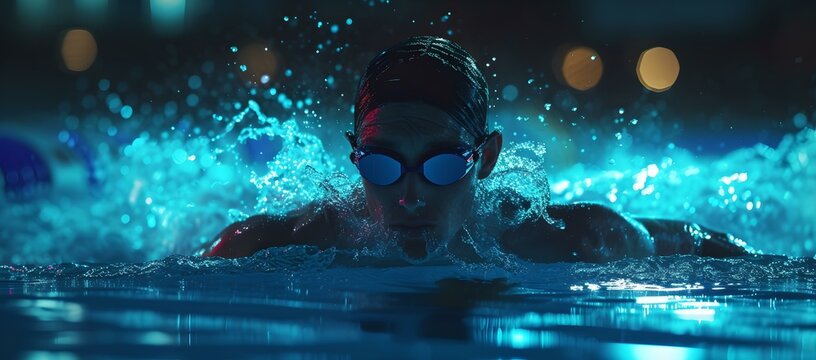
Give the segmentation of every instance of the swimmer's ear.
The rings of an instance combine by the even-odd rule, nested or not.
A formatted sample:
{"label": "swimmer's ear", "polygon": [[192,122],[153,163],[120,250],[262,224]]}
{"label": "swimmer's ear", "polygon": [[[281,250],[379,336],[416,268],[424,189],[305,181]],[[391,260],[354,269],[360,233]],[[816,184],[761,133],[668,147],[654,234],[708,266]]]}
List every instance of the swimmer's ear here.
{"label": "swimmer's ear", "polygon": [[482,150],[482,154],[479,163],[478,174],[477,172],[478,179],[484,179],[490,174],[495,166],[502,148],[502,134],[495,130],[489,137]]}
{"label": "swimmer's ear", "polygon": [[350,131],[345,131],[345,136],[352,148],[352,152],[349,155],[349,159],[353,164],[355,161],[356,140],[354,134]]}

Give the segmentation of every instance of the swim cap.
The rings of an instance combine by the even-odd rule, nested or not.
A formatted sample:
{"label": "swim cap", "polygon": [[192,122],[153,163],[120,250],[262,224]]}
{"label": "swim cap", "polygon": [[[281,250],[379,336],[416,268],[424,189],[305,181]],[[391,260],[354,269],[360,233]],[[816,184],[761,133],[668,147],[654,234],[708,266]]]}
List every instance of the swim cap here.
{"label": "swim cap", "polygon": [[358,138],[360,127],[367,113],[386,103],[393,102],[419,101],[439,108],[447,113],[469,133],[477,139],[487,135],[486,118],[488,90],[486,81],[472,56],[457,44],[447,39],[430,36],[415,36],[399,43],[382,52],[372,59],[360,80],[355,100],[354,115],[354,139]]}

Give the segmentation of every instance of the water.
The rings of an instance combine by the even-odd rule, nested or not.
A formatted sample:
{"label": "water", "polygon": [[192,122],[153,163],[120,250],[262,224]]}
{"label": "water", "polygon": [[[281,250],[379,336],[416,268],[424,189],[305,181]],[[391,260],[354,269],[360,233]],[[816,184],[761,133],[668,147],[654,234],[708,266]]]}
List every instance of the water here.
{"label": "water", "polygon": [[807,358],[816,350],[816,292],[816,260],[766,256],[736,259],[708,259],[686,256],[617,261],[609,264],[528,264],[518,272],[506,272],[494,267],[422,266],[376,268],[343,265],[338,254],[297,247],[289,252],[276,248],[242,260],[218,260],[176,256],[142,264],[85,265],[71,264],[35,267],[2,266],[4,296],[0,298],[4,351],[12,357],[31,358],[43,355],[65,358],[170,357],[331,358],[388,356],[398,358],[524,358],[548,356],[575,358]]}
{"label": "water", "polygon": [[[298,38],[305,32],[315,37],[307,45],[227,33],[204,52],[181,55],[172,44],[151,63],[121,74],[78,74],[76,95],[66,96],[56,120],[31,119],[39,128],[8,129],[0,124],[0,133],[32,143],[51,170],[52,191],[36,192],[20,198],[11,193],[0,194],[0,264],[44,264],[75,261],[126,262],[157,260],[172,254],[194,254],[227,224],[258,213],[284,214],[313,201],[328,201],[340,206],[359,186],[359,176],[348,160],[349,147],[341,133],[351,128],[351,93],[372,52],[357,45],[357,25],[347,18],[341,32],[318,31],[312,22],[286,15],[275,20],[276,39]],[[505,146],[492,176],[480,183],[481,215],[497,213],[500,201],[530,202],[526,212],[508,217],[505,222],[512,223],[540,212],[547,204],[580,201],[599,202],[633,215],[688,220],[737,235],[764,253],[806,257],[816,256],[816,212],[810,204],[816,202],[816,133],[803,112],[790,119],[796,129],[778,140],[747,144],[720,152],[698,150],[709,143],[738,142],[739,135],[728,138],[706,137],[707,131],[685,130],[660,98],[644,96],[626,104],[579,103],[578,98],[542,73],[518,84],[508,80],[500,70],[484,67],[492,94],[487,126],[503,131]],[[498,92],[510,86],[520,95],[515,101],[503,99]],[[277,67],[288,57],[297,59],[298,69]],[[378,4],[369,10],[390,12],[390,4]],[[501,60],[500,54],[487,54],[491,64]],[[35,169],[19,169],[22,177]]]}
{"label": "water", "polygon": [[[493,175],[478,185],[476,215],[498,221],[469,229],[477,248],[487,259],[486,263],[433,266],[379,266],[377,248],[361,252],[320,251],[301,247],[270,249],[245,259],[225,260],[190,257],[227,224],[257,213],[283,214],[318,200],[349,212],[360,205],[360,181],[347,159],[349,149],[341,134],[350,127],[349,96],[357,69],[362,69],[371,49],[358,49],[353,41],[302,48],[270,42],[224,46],[228,61],[168,58],[173,70],[152,81],[136,73],[120,78],[79,78],[77,99],[68,99],[54,129],[0,129],[35,145],[54,175],[52,189],[0,195],[0,332],[5,358],[200,357],[280,357],[293,358],[354,357],[439,358],[462,357],[497,358],[560,357],[577,358],[806,358],[815,351],[816,229],[814,225],[816,133],[801,117],[795,119],[797,130],[770,144],[751,144],[720,153],[706,153],[686,144],[704,144],[703,134],[679,131],[663,112],[665,104],[638,101],[611,107],[609,120],[588,121],[574,95],[546,84],[546,78],[515,85],[489,75],[491,89],[513,89],[491,99],[490,127],[504,131],[505,147]],[[766,255],[734,259],[707,259],[688,256],[623,260],[608,264],[529,264],[490,246],[491,231],[539,214],[548,204],[592,200],[635,215],[689,220],[737,235]],[[262,74],[242,63],[242,56],[265,56],[267,45],[298,59],[300,67],[277,74]],[[297,35],[306,26],[282,17],[281,38]],[[520,106],[521,94],[534,94],[545,103]],[[501,211],[504,202],[528,204],[515,214]],[[63,151],[68,162],[50,161]]]}

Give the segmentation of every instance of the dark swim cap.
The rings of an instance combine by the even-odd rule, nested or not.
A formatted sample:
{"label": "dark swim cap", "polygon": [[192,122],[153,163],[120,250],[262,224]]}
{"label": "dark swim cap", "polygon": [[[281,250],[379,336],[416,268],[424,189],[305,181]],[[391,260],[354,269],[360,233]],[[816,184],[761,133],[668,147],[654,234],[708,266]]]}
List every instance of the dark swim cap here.
{"label": "dark swim cap", "polygon": [[486,81],[472,56],[457,44],[447,39],[430,36],[415,36],[399,43],[382,52],[372,59],[360,80],[355,100],[354,115],[354,140],[358,138],[362,122],[370,111],[386,103],[395,102],[417,101],[435,106],[447,113],[469,133],[477,139],[487,135],[486,114],[488,99],[488,90]]}

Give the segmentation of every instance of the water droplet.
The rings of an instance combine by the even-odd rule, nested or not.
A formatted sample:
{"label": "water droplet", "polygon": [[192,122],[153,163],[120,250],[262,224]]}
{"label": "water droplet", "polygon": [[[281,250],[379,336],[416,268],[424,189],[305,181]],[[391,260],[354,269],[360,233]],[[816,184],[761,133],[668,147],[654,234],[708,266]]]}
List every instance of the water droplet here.
{"label": "water droplet", "polygon": [[110,81],[106,79],[101,79],[98,84],[98,87],[100,91],[107,91],[110,87]]}
{"label": "water droplet", "polygon": [[131,106],[127,105],[125,105],[121,108],[120,113],[120,115],[125,119],[130,119],[133,114],[133,110]]}
{"label": "water droplet", "polygon": [[173,152],[172,156],[173,160],[176,164],[181,164],[187,161],[187,154],[185,150],[183,149],[177,149]]}
{"label": "water droplet", "polygon": [[518,96],[518,90],[516,86],[512,85],[508,85],[503,88],[502,92],[502,96],[504,100],[511,102],[515,100]]}
{"label": "water droplet", "polygon": [[793,124],[798,128],[802,128],[806,126],[808,121],[807,116],[803,113],[799,113],[795,114],[793,118]]}
{"label": "water droplet", "polygon": [[191,89],[196,90],[200,88],[202,84],[202,80],[199,76],[195,75],[192,76],[188,78],[188,85]]}

